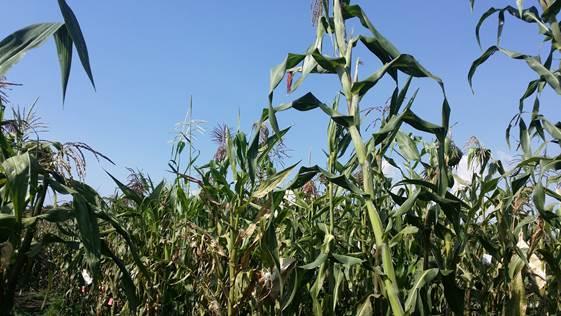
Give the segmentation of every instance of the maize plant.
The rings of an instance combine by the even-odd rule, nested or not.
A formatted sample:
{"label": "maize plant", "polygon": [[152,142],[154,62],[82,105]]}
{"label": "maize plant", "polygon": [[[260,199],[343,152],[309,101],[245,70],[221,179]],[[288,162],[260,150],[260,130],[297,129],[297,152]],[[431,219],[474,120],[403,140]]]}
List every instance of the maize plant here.
{"label": "maize plant", "polygon": [[[85,153],[91,153],[98,159],[112,161],[83,142],[65,143],[40,140],[38,133],[43,126],[31,107],[29,111],[14,110],[11,117],[6,117],[6,95],[3,90],[0,102],[0,283],[0,315],[10,315],[13,311],[16,293],[26,287],[31,272],[40,262],[41,255],[56,243],[75,250],[80,249],[85,253],[87,268],[97,279],[101,273],[99,263],[109,257],[119,269],[121,284],[128,297],[128,308],[134,311],[138,305],[134,285],[129,274],[121,260],[112,253],[99,227],[101,222],[106,223],[119,233],[134,253],[134,257],[138,258],[135,247],[128,235],[106,211],[107,205],[94,189],[82,182],[86,167]],[[0,42],[0,74],[2,78],[12,66],[20,60],[27,51],[40,45],[52,35],[55,41],[60,65],[64,100],[69,77],[73,48],[76,47],[82,65],[90,80],[94,84],[87,48],[78,22],[73,12],[64,0],[57,1],[65,23],[45,23],[28,26],[11,34]],[[53,202],[47,205],[48,192],[52,192]],[[2,88],[9,84],[2,79]],[[143,267],[139,259],[138,266]]]}

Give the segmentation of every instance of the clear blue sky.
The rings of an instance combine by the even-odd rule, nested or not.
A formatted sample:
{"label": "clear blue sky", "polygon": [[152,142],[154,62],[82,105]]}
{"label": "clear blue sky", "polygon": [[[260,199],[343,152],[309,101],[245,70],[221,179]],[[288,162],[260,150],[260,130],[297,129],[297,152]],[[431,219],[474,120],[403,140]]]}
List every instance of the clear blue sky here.
{"label": "clear blue sky", "polygon": [[[138,168],[149,173],[156,180],[166,175],[174,124],[185,117],[189,94],[194,98],[194,118],[206,120],[208,132],[221,121],[235,127],[239,111],[242,129],[248,131],[266,103],[269,69],[281,61],[288,52],[304,52],[316,34],[311,24],[310,0],[260,1],[175,0],[159,1],[131,0],[107,1],[69,1],[80,22],[88,44],[97,91],[93,91],[78,63],[74,64],[64,109],[62,105],[59,70],[53,41],[30,53],[9,72],[8,80],[25,84],[9,92],[12,104],[26,106],[39,97],[38,112],[49,126],[49,132],[43,137],[64,141],[83,141],[111,157],[119,166],[114,167],[91,160],[88,181],[103,192],[111,192],[114,186],[101,167],[124,179],[127,173],[125,167]],[[523,93],[527,81],[535,78],[525,65],[498,55],[480,70],[475,80],[476,95],[471,95],[466,78],[471,61],[482,54],[475,40],[474,29],[479,16],[489,5],[502,6],[515,1],[479,1],[474,14],[469,11],[468,0],[438,0],[417,2],[409,0],[377,1],[359,1],[373,22],[402,52],[414,54],[430,71],[444,79],[452,109],[453,135],[458,145],[463,145],[470,136],[475,135],[488,146],[505,152],[504,129],[516,110],[518,97]],[[279,115],[281,126],[294,125],[287,141],[293,160],[320,160],[325,141],[326,118],[319,113],[291,113]],[[55,0],[2,1],[2,7],[6,9],[0,22],[1,37],[31,23],[62,20]],[[503,46],[533,54],[543,52],[536,29],[507,18]],[[420,95],[414,109],[425,117],[438,123],[441,97],[435,85],[422,80]],[[314,79],[299,89],[293,97],[310,90],[327,102],[331,100],[337,90],[335,79]],[[482,29],[484,46],[493,45],[496,31],[496,16]],[[197,142],[203,161],[215,152],[208,133]],[[365,100],[364,106],[382,104],[391,91],[386,89]],[[366,58],[360,73],[366,76],[380,65]],[[546,113],[554,113],[553,98],[545,96],[542,106]],[[281,88],[279,100],[287,100]]]}

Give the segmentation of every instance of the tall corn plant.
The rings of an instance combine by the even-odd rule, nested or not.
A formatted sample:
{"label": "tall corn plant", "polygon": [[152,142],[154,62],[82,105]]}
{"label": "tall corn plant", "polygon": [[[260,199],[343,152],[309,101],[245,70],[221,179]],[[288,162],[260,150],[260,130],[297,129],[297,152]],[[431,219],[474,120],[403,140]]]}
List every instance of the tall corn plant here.
{"label": "tall corn plant", "polygon": [[[384,268],[372,276],[376,289],[373,295],[383,295],[386,299],[379,302],[388,302],[394,315],[402,315],[414,307],[404,305],[400,293],[400,286],[397,279],[386,227],[388,223],[383,221],[384,211],[379,201],[381,192],[374,185],[383,180],[382,164],[387,151],[404,123],[418,130],[434,134],[438,141],[438,163],[435,196],[443,197],[448,188],[448,174],[444,159],[444,145],[449,123],[449,107],[445,96],[442,108],[442,125],[432,124],[420,118],[411,109],[414,97],[403,107],[412,78],[432,78],[444,89],[442,81],[427,70],[411,55],[401,54],[373,25],[359,5],[352,5],[347,1],[334,0],[331,6],[324,1],[324,13],[318,22],[316,40],[305,54],[289,54],[285,60],[271,72],[271,84],[268,110],[264,118],[268,119],[274,130],[278,132],[277,113],[292,108],[299,111],[307,111],[318,108],[328,115],[333,122],[346,130],[354,148],[354,154],[362,179],[361,187],[347,186],[363,200],[371,229],[375,239],[375,262]],[[286,74],[292,77],[297,72],[301,77],[289,87],[290,92],[294,92],[309,74],[327,74],[337,76],[341,85],[341,92],[346,104],[346,113],[343,114],[320,101],[310,92],[290,103],[273,107],[273,98],[275,90]],[[360,102],[376,85],[385,75],[394,80],[396,87],[392,95],[389,115],[378,130],[370,137],[364,137],[364,132],[361,128]],[[353,50],[357,44],[363,45],[384,65],[365,78],[361,80],[358,75],[359,61],[353,59]],[[336,176],[314,167],[300,169],[299,182],[304,182],[317,173],[323,173],[329,181],[339,185],[347,179],[344,175]],[[356,17],[368,34],[350,37],[346,30],[346,21]],[[335,54],[329,55],[324,51],[324,37],[334,38]],[[403,87],[399,89],[398,78],[408,76]],[[329,245],[325,245],[324,251],[321,256],[329,256]],[[426,270],[426,274],[433,275],[433,271]],[[321,310],[316,308],[316,313],[320,314]],[[330,238],[326,238],[326,243],[330,243]]]}
{"label": "tall corn plant", "polygon": [[[8,120],[4,118],[3,108],[0,112],[0,120],[2,128],[0,132],[0,157],[1,165],[0,204],[3,209],[0,213],[1,263],[1,279],[0,288],[1,314],[10,314],[13,307],[15,294],[18,287],[25,286],[22,282],[23,271],[29,271],[37,259],[37,255],[55,243],[75,249],[82,247],[86,257],[87,268],[97,279],[100,275],[99,263],[104,257],[109,258],[121,268],[123,286],[129,296],[131,309],[136,308],[136,293],[128,272],[106,243],[100,230],[100,223],[104,222],[121,234],[128,246],[135,252],[134,245],[124,230],[106,211],[106,206],[101,197],[88,185],[75,179],[73,174],[82,175],[85,169],[84,153],[91,152],[99,159],[108,159],[83,143],[65,143],[40,141],[28,136],[30,122],[20,118]],[[50,206],[46,204],[47,194],[50,190],[55,196],[55,204]],[[59,229],[51,230],[43,230],[49,223]],[[68,200],[64,203],[56,203],[59,198]]]}
{"label": "tall corn plant", "polygon": [[[0,102],[0,190],[1,194],[0,229],[0,314],[7,315],[12,312],[16,290],[22,285],[22,275],[32,267],[38,254],[53,244],[58,243],[72,248],[83,247],[89,268],[97,279],[100,275],[99,264],[103,257],[110,258],[120,269],[122,285],[129,299],[129,306],[133,311],[138,304],[135,291],[129,273],[107,245],[99,229],[100,222],[105,222],[118,232],[134,252],[134,245],[116,220],[106,213],[105,204],[97,193],[88,185],[73,178],[73,166],[80,176],[85,170],[84,152],[91,152],[98,158],[108,159],[84,143],[66,143],[40,141],[28,135],[35,122],[17,112],[11,119],[5,117],[5,105]],[[0,42],[0,76],[4,76],[28,51],[44,43],[50,36],[54,37],[60,65],[64,100],[66,93],[72,61],[72,53],[75,46],[82,65],[94,87],[93,75],[90,67],[87,47],[78,22],[72,10],[64,0],[59,0],[58,4],[65,23],[46,23],[31,25],[13,33]],[[47,206],[46,200],[49,190],[56,196],[65,196],[70,198],[69,202],[59,205]],[[44,222],[51,223],[59,229],[54,232],[43,232]]]}
{"label": "tall corn plant", "polygon": [[[540,112],[540,97],[543,91],[548,88],[561,95],[561,75],[556,60],[561,46],[561,35],[558,18],[561,7],[561,1],[536,1],[536,5],[527,7],[525,1],[517,1],[515,6],[507,6],[503,8],[490,8],[482,15],[476,27],[476,37],[480,46],[480,28],[488,18],[496,14],[498,18],[497,42],[485,50],[481,56],[473,62],[468,77],[470,84],[477,68],[498,51],[512,59],[524,61],[536,73],[537,78],[529,83],[518,104],[518,111],[506,128],[506,139],[509,146],[512,138],[511,131],[517,128],[516,147],[520,151],[521,161],[508,173],[501,172],[501,179],[506,182],[504,190],[499,191],[497,203],[497,230],[499,247],[488,240],[482,240],[483,245],[504,268],[499,268],[497,272],[505,282],[488,290],[486,297],[495,296],[493,309],[507,314],[518,315],[541,313],[554,313],[559,310],[559,244],[560,224],[558,203],[550,203],[561,198],[557,189],[560,177],[561,164],[558,145],[561,139],[561,122],[553,123]],[[544,57],[516,52],[505,48],[500,44],[505,20],[507,16],[528,24],[534,24],[543,38],[547,51]],[[526,110],[525,100],[534,98],[531,111]]]}

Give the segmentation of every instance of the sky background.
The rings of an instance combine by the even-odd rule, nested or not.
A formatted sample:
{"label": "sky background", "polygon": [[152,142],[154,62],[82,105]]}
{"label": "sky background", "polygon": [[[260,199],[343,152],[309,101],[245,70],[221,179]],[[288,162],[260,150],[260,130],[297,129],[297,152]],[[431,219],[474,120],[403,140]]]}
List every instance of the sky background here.
{"label": "sky background", "polygon": [[[31,52],[8,73],[8,81],[24,84],[8,92],[12,105],[27,107],[38,98],[37,112],[48,125],[48,132],[41,137],[61,141],[83,141],[112,158],[117,166],[90,160],[87,181],[103,193],[113,193],[114,185],[103,169],[124,180],[129,167],[147,172],[155,180],[168,176],[167,168],[175,124],[183,120],[187,112],[189,96],[193,97],[193,118],[205,120],[206,134],[199,136],[195,145],[201,152],[201,164],[214,155],[215,146],[210,139],[210,132],[219,122],[238,127],[248,132],[266,104],[269,82],[269,70],[283,60],[288,52],[303,53],[315,38],[315,31],[311,22],[311,0],[249,1],[189,0],[148,1],[144,0],[94,1],[68,0],[80,23],[88,45],[97,91],[93,90],[75,55],[66,101],[63,107],[58,63],[53,40]],[[474,13],[470,11],[468,1],[433,0],[429,1],[394,0],[390,1],[354,1],[362,6],[375,26],[404,53],[413,54],[429,70],[444,80],[452,110],[453,138],[461,148],[472,135],[504,157],[510,157],[504,138],[504,130],[517,109],[518,99],[525,90],[527,82],[535,77],[525,64],[497,55],[481,68],[474,79],[476,95],[472,94],[467,82],[469,64],[482,53],[475,40],[475,26],[482,13],[490,6],[514,5],[514,1],[478,1]],[[292,161],[320,162],[325,144],[326,117],[319,112],[284,112],[278,116],[281,127],[293,126],[286,141]],[[63,21],[55,0],[36,0],[16,1],[0,0],[7,12],[0,21],[1,37],[32,23]],[[534,55],[545,52],[536,29],[507,17],[502,46]],[[424,118],[439,123],[442,97],[437,86],[428,80],[421,80],[415,85],[421,89],[413,109]],[[276,102],[290,100],[312,90],[324,103],[331,101],[339,88],[336,78],[315,76],[288,97],[282,87],[277,92]],[[383,82],[362,103],[363,107],[383,105],[393,89],[388,82]],[[497,17],[493,16],[481,30],[484,49],[495,43]],[[364,62],[360,70],[362,78],[375,71],[381,65],[366,54],[363,48],[356,51]],[[547,92],[542,99],[542,111],[558,121],[560,111],[553,109],[553,96]],[[356,35],[365,31],[356,27],[348,30]]]}

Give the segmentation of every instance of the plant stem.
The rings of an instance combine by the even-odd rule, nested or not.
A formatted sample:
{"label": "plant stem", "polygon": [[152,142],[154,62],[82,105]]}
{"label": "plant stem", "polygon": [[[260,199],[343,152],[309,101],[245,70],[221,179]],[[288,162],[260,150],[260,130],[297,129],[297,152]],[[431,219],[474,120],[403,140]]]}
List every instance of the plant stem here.
{"label": "plant stem", "polygon": [[228,316],[234,315],[234,310],[235,284],[235,270],[236,256],[235,241],[234,243],[236,227],[234,212],[234,206],[229,211],[229,228],[228,253],[229,256],[228,267],[229,285],[227,309],[228,309]]}
{"label": "plant stem", "polygon": [[[367,209],[369,219],[373,230],[376,243],[376,248],[377,252],[381,252],[383,269],[388,277],[384,282],[387,295],[394,315],[403,315],[404,311],[399,299],[394,267],[391,257],[391,251],[384,241],[384,231],[381,219],[373,201],[374,194],[373,181],[371,175],[371,168],[366,151],[366,147],[363,141],[357,126],[353,124],[349,129],[359,163],[361,166],[363,177],[363,188],[367,196],[365,202]],[[354,96],[349,104],[351,104],[350,109],[351,113],[358,113],[358,96]]]}

